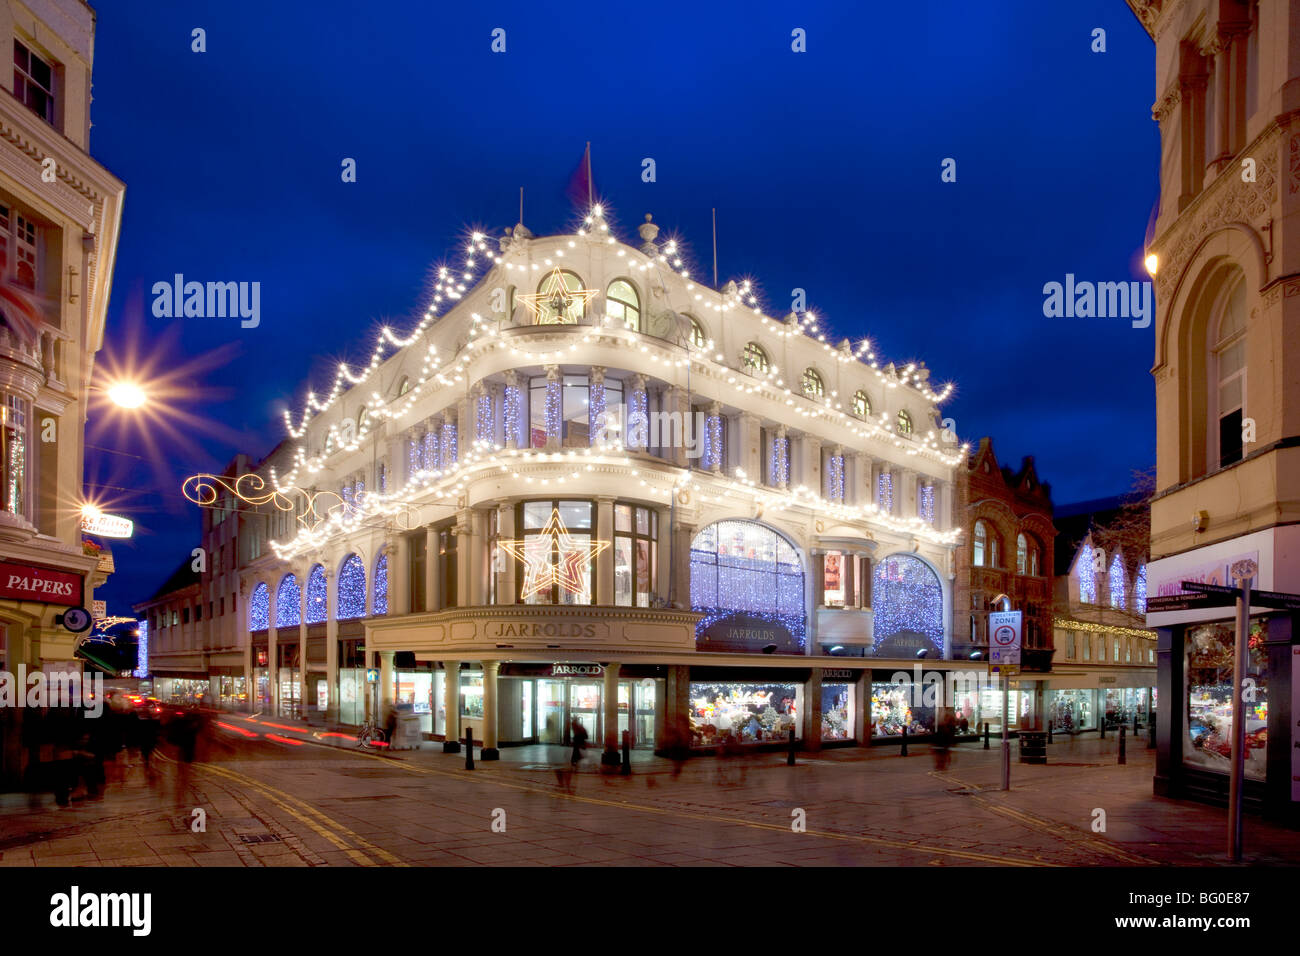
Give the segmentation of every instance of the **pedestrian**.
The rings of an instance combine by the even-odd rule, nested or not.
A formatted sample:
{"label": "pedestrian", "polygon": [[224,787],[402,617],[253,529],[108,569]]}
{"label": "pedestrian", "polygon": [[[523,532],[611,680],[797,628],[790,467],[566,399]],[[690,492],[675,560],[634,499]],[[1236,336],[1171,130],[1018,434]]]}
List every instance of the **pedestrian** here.
{"label": "pedestrian", "polygon": [[571,724],[571,735],[573,746],[571,761],[572,770],[576,771],[582,759],[588,737],[586,729],[578,719],[574,718]]}
{"label": "pedestrian", "polygon": [[157,720],[146,713],[136,717],[136,739],[142,759],[146,777],[150,778],[154,772],[151,764],[151,757],[157,745],[159,733],[159,725]]}
{"label": "pedestrian", "polygon": [[932,751],[934,756],[935,768],[936,772],[946,772],[949,766],[950,758],[950,751],[955,741],[956,731],[956,722],[951,712],[945,710],[934,732],[933,737]]}

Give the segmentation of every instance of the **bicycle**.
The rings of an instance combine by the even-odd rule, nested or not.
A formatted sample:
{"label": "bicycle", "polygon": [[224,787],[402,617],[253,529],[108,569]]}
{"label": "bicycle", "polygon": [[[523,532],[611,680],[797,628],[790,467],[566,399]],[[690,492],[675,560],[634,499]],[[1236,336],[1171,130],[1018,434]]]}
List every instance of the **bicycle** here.
{"label": "bicycle", "polygon": [[367,750],[387,743],[385,732],[372,721],[367,721],[361,728],[357,736],[358,746]]}

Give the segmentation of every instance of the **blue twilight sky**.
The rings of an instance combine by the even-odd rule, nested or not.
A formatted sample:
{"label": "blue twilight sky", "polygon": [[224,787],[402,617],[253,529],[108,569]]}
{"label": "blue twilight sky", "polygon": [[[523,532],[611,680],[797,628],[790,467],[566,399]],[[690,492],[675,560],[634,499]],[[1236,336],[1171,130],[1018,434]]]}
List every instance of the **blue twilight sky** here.
{"label": "blue twilight sky", "polygon": [[[838,338],[870,336],[884,361],[926,360],[935,383],[954,379],[958,390],[943,408],[964,441],[990,434],[1004,463],[1032,454],[1057,503],[1124,492],[1154,457],[1153,332],[1121,319],[1043,318],[1043,285],[1071,274],[1093,281],[1141,280],[1142,243],[1157,195],[1158,131],[1152,119],[1154,47],[1124,3],[937,0],[926,4],[691,3],[389,3],[323,2],[98,2],[91,154],[128,184],[103,362],[149,356],[188,393],[175,403],[201,420],[143,434],[91,425],[87,486],[137,522],[134,540],[114,544],[118,571],[102,591],[113,614],[148,596],[198,540],[199,512],[178,491],[184,475],[223,466],[238,449],[260,458],[285,436],[282,409],[299,408],[308,384],[327,390],[339,359],[368,360],[380,322],[405,328],[426,305],[429,268],[452,252],[471,223],[496,235],[517,220],[518,187],[525,187],[525,222],[536,234],[565,230],[575,215],[564,191],[590,139],[596,183],[625,239],[646,214],[687,241],[700,278],[710,269],[710,208],[717,206],[720,277],[753,276],[771,315],[789,312],[791,289],[801,287]],[[150,287],[178,272],[191,279],[261,282],[261,326],[243,330],[236,319],[154,319]],[[341,182],[342,158],[357,159],[358,182]],[[207,53],[190,52],[193,28],[206,29]],[[656,159],[657,183],[641,182],[642,158]],[[957,182],[940,182],[941,162],[956,158]],[[807,53],[792,52],[792,29],[806,30]],[[506,29],[506,53],[489,49],[495,27]],[[1106,53],[1091,52],[1093,29],[1106,30]]]}

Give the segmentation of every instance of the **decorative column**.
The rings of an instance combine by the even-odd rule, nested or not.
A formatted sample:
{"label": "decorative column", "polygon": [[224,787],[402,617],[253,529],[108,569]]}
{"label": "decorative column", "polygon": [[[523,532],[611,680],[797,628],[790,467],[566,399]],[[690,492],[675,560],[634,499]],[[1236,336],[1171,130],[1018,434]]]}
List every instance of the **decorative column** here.
{"label": "decorative column", "polygon": [[604,749],[601,759],[602,766],[616,766],[620,764],[618,718],[619,714],[618,701],[618,688],[621,663],[615,661],[604,663],[603,694],[604,726]]}
{"label": "decorative column", "polygon": [[481,510],[471,509],[469,513],[469,524],[470,530],[469,543],[470,551],[467,558],[470,588],[467,601],[463,603],[473,606],[483,606],[486,602],[486,593],[487,575],[490,571],[486,551],[486,531],[487,513]]}
{"label": "decorative column", "polygon": [[552,365],[546,367],[547,380],[545,417],[547,434],[546,449],[550,451],[558,450],[563,444],[563,433],[562,379],[559,366]]}
{"label": "decorative column", "polygon": [[[508,370],[505,374],[505,383],[503,395],[503,426],[506,449],[515,449],[519,447],[520,437],[523,426],[523,397],[516,370]],[[525,446],[529,443],[525,440]]]}
{"label": "decorative column", "polygon": [[380,672],[379,687],[379,695],[380,703],[378,716],[381,720],[385,718],[389,710],[395,706],[395,682],[394,663],[395,651],[378,651]]}
{"label": "decorative column", "polygon": [[592,446],[602,445],[607,442],[606,427],[607,422],[605,388],[604,382],[605,368],[601,366],[592,366],[589,371],[588,426],[588,444]]}
{"label": "decorative column", "polygon": [[1215,104],[1214,131],[1214,153],[1210,161],[1209,170],[1212,174],[1217,172],[1223,163],[1231,159],[1229,135],[1230,99],[1230,78],[1231,78],[1229,37],[1224,32],[1217,32],[1213,38],[1208,52],[1214,59]]}
{"label": "decorative column", "polygon": [[404,613],[409,606],[410,592],[410,559],[407,542],[404,536],[398,535],[388,541],[386,552],[388,556],[389,598],[389,613],[394,615]]}
{"label": "decorative column", "polygon": [[460,690],[459,686],[460,660],[444,661],[445,674],[444,687],[445,728],[443,753],[459,753],[461,748],[460,739]]}
{"label": "decorative column", "polygon": [[481,759],[485,761],[499,760],[498,739],[498,679],[500,663],[495,661],[485,662],[483,663],[484,673],[484,716],[483,723]]}
{"label": "decorative column", "polygon": [[473,546],[472,539],[472,528],[473,514],[470,509],[464,509],[458,513],[454,530],[457,537],[457,606],[470,606],[473,586],[471,581],[474,576],[471,560]]}
{"label": "decorative column", "polygon": [[[336,723],[338,710],[338,670],[339,624],[337,610],[337,589],[328,599],[328,609],[326,625],[325,658],[325,676],[327,691],[327,707],[325,713],[319,715],[328,723]],[[373,613],[374,590],[374,576],[372,568],[366,572],[367,578],[365,591],[366,599],[365,614]],[[304,689],[304,697],[311,700],[316,698]]]}
{"label": "decorative column", "polygon": [[724,445],[723,440],[723,433],[725,426],[725,422],[722,416],[722,408],[721,403],[715,401],[709,405],[705,423],[704,446],[704,456],[700,466],[716,474],[721,474],[724,463],[722,458]]}
{"label": "decorative column", "polygon": [[940,530],[946,531],[954,528],[953,501],[953,483],[947,480],[939,482],[936,497],[936,527]]}
{"label": "decorative column", "polygon": [[[502,551],[499,555],[503,568],[498,586],[497,604],[515,604],[518,590],[516,574],[518,562]],[[508,540],[515,539],[517,532],[515,522],[515,507],[511,504],[503,503],[498,506],[498,531],[501,538]]]}
{"label": "decorative column", "polygon": [[462,399],[457,405],[449,408],[444,413],[444,421],[441,432],[441,447],[442,463],[441,470],[445,472],[454,468],[459,461],[460,440],[459,435],[459,423],[468,421],[469,415],[469,399]]}
{"label": "decorative column", "polygon": [[912,517],[918,514],[917,501],[917,473],[910,469],[902,469],[896,479],[902,488],[895,488],[897,500],[896,513],[904,517]]}
{"label": "decorative column", "polygon": [[425,607],[419,610],[430,611],[435,611],[441,608],[439,561],[440,563],[438,533],[433,526],[426,526],[425,533],[425,547],[426,551],[424,571],[425,597]]}
{"label": "decorative column", "polygon": [[613,543],[614,522],[613,518],[614,498],[609,496],[597,496],[596,501],[597,505],[596,540],[611,543],[596,557],[596,604],[604,606],[612,606],[615,602],[614,592],[615,558]]}
{"label": "decorative column", "polygon": [[789,439],[786,425],[781,425],[776,431],[771,452],[772,463],[771,468],[772,484],[782,490],[787,490],[789,483]]}
{"label": "decorative column", "polygon": [[840,504],[846,503],[846,463],[843,446],[837,444],[832,448],[826,464],[825,497],[830,501]]}
{"label": "decorative column", "polygon": [[755,482],[761,482],[762,454],[762,434],[759,417],[752,412],[742,411],[737,418],[736,437],[736,451],[734,455],[735,467],[744,471],[746,477]]}
{"label": "decorative column", "polygon": [[[305,720],[308,712],[307,677],[307,624],[305,611],[307,599],[307,591],[304,587],[300,592],[303,613],[300,614],[298,632],[298,694],[299,718]],[[337,615],[337,597],[336,588],[332,586],[335,576],[330,569],[324,569],[326,596],[326,623],[334,622]]]}
{"label": "decorative column", "polygon": [[[679,386],[671,385],[664,390],[664,403],[667,422],[680,421],[682,429],[677,433],[669,423],[664,430],[668,433],[658,436],[660,451],[664,458],[675,466],[684,468],[689,466],[686,446],[688,439],[695,437],[689,435],[688,430],[692,427],[690,407],[688,403],[686,391]],[[666,443],[672,447],[666,448],[662,447]]]}
{"label": "decorative column", "polygon": [[822,701],[822,667],[812,667],[806,684],[803,714],[803,749],[812,752],[821,751]]}
{"label": "decorative column", "polygon": [[627,395],[628,409],[628,421],[624,423],[625,433],[624,444],[627,449],[645,451],[648,446],[649,422],[646,379],[644,375],[637,374],[632,377],[629,383],[629,391]]}
{"label": "decorative column", "polygon": [[690,584],[690,545],[696,531],[696,526],[678,522],[673,530],[671,546],[672,603],[674,607],[690,609],[691,605]]}
{"label": "decorative column", "polygon": [[798,477],[798,484],[803,485],[812,493],[818,495],[822,494],[822,439],[805,433],[800,440],[800,473]]}

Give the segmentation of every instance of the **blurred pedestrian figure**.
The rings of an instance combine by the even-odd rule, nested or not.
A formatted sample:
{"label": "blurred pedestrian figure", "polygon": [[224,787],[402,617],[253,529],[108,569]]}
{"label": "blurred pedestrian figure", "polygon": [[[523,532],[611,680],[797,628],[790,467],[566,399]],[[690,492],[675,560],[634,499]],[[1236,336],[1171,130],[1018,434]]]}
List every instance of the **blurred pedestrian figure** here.
{"label": "blurred pedestrian figure", "polygon": [[154,717],[146,713],[136,716],[136,740],[141,756],[146,778],[151,778],[154,772],[151,762],[152,755],[157,745],[160,730],[158,722]]}
{"label": "blurred pedestrian figure", "polygon": [[571,725],[571,735],[573,746],[571,761],[572,770],[576,771],[582,759],[588,737],[587,731],[578,718],[573,718]]}
{"label": "blurred pedestrian figure", "polygon": [[956,730],[956,721],[951,711],[945,709],[937,725],[933,735],[932,751],[937,772],[946,772],[949,766],[951,754],[951,748],[955,742]]}
{"label": "blurred pedestrian figure", "polygon": [[390,749],[393,743],[398,721],[397,712],[393,702],[389,701],[385,704],[384,724],[383,729],[386,743],[388,744]]}
{"label": "blurred pedestrian figure", "polygon": [[200,722],[197,713],[187,710],[176,715],[169,726],[169,740],[177,749],[177,771],[175,801],[178,806],[183,804],[190,786],[192,767],[196,752]]}

